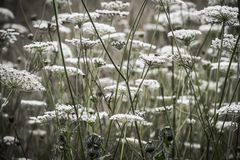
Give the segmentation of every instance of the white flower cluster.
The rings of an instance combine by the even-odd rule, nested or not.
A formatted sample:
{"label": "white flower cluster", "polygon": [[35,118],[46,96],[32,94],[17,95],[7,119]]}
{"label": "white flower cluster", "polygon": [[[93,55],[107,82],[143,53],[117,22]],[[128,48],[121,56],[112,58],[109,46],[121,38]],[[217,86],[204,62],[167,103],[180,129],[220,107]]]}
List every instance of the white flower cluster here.
{"label": "white flower cluster", "polygon": [[44,130],[40,129],[36,129],[34,130],[29,130],[29,133],[33,135],[34,136],[44,136],[48,133]]}
{"label": "white flower cluster", "polygon": [[19,142],[19,141],[16,137],[10,136],[4,136],[3,139],[3,143],[10,146],[11,145],[18,144]]}
{"label": "white flower cluster", "polygon": [[236,103],[228,104],[223,105],[220,109],[217,110],[217,112],[219,115],[231,113],[240,113],[240,102]]}
{"label": "white flower cluster", "polygon": [[109,10],[97,10],[95,11],[103,17],[127,17],[129,14],[129,12],[123,11]]}
{"label": "white flower cluster", "polygon": [[[57,6],[60,7],[65,7],[69,5],[72,5],[72,2],[69,0],[56,0]],[[51,0],[46,0],[46,2],[45,3],[49,5],[50,5],[54,2]]]}
{"label": "white flower cluster", "polygon": [[129,2],[124,3],[121,1],[115,0],[117,1],[105,2],[101,2],[101,6],[103,9],[110,10],[123,10],[129,8],[130,4]]}
{"label": "white flower cluster", "polygon": [[[77,119],[77,118],[74,107],[73,105],[57,104],[56,109],[55,111],[51,111],[43,112],[45,113],[41,116],[34,117],[30,117],[30,119],[32,122],[33,124],[34,122],[43,123],[48,122],[57,118],[57,119],[66,120],[76,121]],[[90,109],[87,109],[80,105],[76,105],[76,107],[78,111],[78,116],[80,121],[88,122],[89,123],[95,123],[99,115],[100,120],[101,119],[109,116],[108,115],[106,112],[102,112],[94,113],[94,110]]]}
{"label": "white flower cluster", "polygon": [[[103,35],[104,34],[116,32],[115,28],[112,26],[106,24],[100,23],[96,23],[95,21],[94,26],[95,24],[96,29],[100,35]],[[82,30],[84,34],[91,35],[95,35],[95,31],[92,23],[90,22],[86,22],[88,23],[84,23],[82,26]]]}
{"label": "white flower cluster", "polygon": [[[190,10],[179,10],[172,12],[169,14],[171,21],[171,25],[173,25],[175,27],[182,27],[184,24],[189,23],[191,22],[197,24],[195,23],[200,23],[200,17],[196,9],[192,9]],[[167,27],[169,26],[169,22],[167,18],[166,14],[162,13],[159,15],[155,15],[155,20],[157,21],[165,27]]]}
{"label": "white flower cluster", "polygon": [[151,90],[157,90],[160,86],[159,82],[157,80],[151,79],[138,79],[134,81],[134,84],[138,86],[141,84],[142,84],[142,87],[147,88]]}
{"label": "white flower cluster", "polygon": [[[122,137],[121,142],[122,143],[130,143],[132,145],[139,145],[139,142],[137,138],[131,137],[126,137],[124,140]],[[141,143],[144,145],[148,144],[147,143],[146,141],[142,140],[141,139]]]}
{"label": "white flower cluster", "polygon": [[[42,54],[49,55],[53,54],[54,55],[59,53],[60,51],[59,47],[60,48],[58,41],[52,41],[51,44],[42,51]],[[73,56],[73,54],[69,46],[64,43],[61,42],[62,49],[64,58],[69,58]]]}
{"label": "white flower cluster", "polygon": [[3,66],[5,65],[0,65],[0,75],[1,79],[0,81],[5,85],[11,88],[14,88],[19,89],[25,91],[45,91],[45,87],[39,82],[39,77],[24,70],[20,71],[9,67]]}
{"label": "white flower cluster", "polygon": [[201,57],[196,56],[192,56],[189,54],[181,54],[181,56],[178,54],[174,54],[171,58],[171,60],[180,65],[185,65],[190,66],[194,63],[199,62],[201,61]]}
{"label": "white flower cluster", "polygon": [[[228,51],[233,51],[234,48],[236,44],[237,39],[236,39],[234,35],[230,34],[224,34],[223,39],[222,45],[223,49],[227,50]],[[212,44],[211,47],[216,49],[220,49],[221,47],[221,39],[217,38],[214,40],[212,40]],[[240,44],[237,45],[240,46]]]}
{"label": "white flower cluster", "polygon": [[[60,74],[64,74],[65,70],[64,71],[64,66],[52,65],[54,66],[45,66],[44,69],[49,71],[52,72],[58,73]],[[82,72],[83,71],[79,69],[74,67],[66,66],[67,73],[70,75],[76,75],[78,74],[83,76],[86,75]]]}
{"label": "white flower cluster", "polygon": [[101,36],[102,41],[103,40],[107,40],[107,42],[110,38],[112,41],[121,41],[125,40],[126,36],[126,33],[120,32],[115,32],[117,33],[112,33],[105,35]]}
{"label": "white flower cluster", "polygon": [[23,46],[24,50],[28,52],[34,52],[32,53],[40,52],[40,53],[44,51],[45,50],[47,50],[49,46],[53,46],[53,42],[46,41],[48,42],[34,42],[30,44]]}
{"label": "white flower cluster", "polygon": [[212,6],[217,5],[226,5],[233,6],[237,6],[237,0],[208,0],[208,5]]}
{"label": "white flower cluster", "polygon": [[201,144],[189,142],[184,142],[184,146],[187,148],[200,149],[201,148]]}
{"label": "white flower cluster", "polygon": [[166,5],[177,4],[175,3],[180,4],[186,4],[181,0],[151,0],[155,3],[161,5],[161,1],[164,5]]}
{"label": "white flower cluster", "polygon": [[196,120],[192,118],[193,119],[187,118],[186,121],[187,124],[195,124],[196,122]]}
{"label": "white flower cluster", "polygon": [[13,29],[17,32],[21,34],[24,34],[29,32],[27,28],[24,26],[20,24],[11,23],[7,23],[5,24],[4,24],[3,28],[6,29]]}
{"label": "white flower cluster", "polygon": [[1,16],[0,21],[7,21],[15,18],[13,12],[12,14],[12,10],[11,12],[10,10],[6,8],[0,7],[0,18]]}
{"label": "white flower cluster", "polygon": [[49,22],[51,21],[41,20],[36,20],[32,22],[33,26],[33,28],[46,31],[49,29],[52,31],[56,30],[56,24],[54,23]]}
{"label": "white flower cluster", "polygon": [[173,107],[174,106],[164,106],[166,107],[162,107],[150,108],[146,108],[146,112],[154,114],[158,114],[162,112],[169,111],[171,111]]}
{"label": "white flower cluster", "polygon": [[31,100],[21,100],[21,106],[26,107],[47,107],[47,103],[43,101]]}
{"label": "white flower cluster", "polygon": [[178,100],[177,98],[177,104],[188,106],[191,104],[194,104],[195,102],[195,100],[193,96],[185,95],[184,96],[180,96]]}
{"label": "white flower cluster", "polygon": [[[129,95],[128,88],[123,84],[121,83],[117,86],[116,84],[112,85],[107,85],[109,86],[104,87],[104,89],[103,89],[106,94],[105,93],[105,97],[108,97],[110,99],[116,95],[116,91],[117,93],[118,98],[120,95],[123,99],[122,100],[126,102],[127,101],[129,100]],[[132,98],[138,95],[142,95],[140,94],[144,91],[140,88],[140,90],[138,87],[130,86],[129,89],[130,93]]]}
{"label": "white flower cluster", "polygon": [[91,40],[87,38],[82,38],[81,40],[79,39],[75,39],[75,38],[70,40],[66,39],[64,40],[72,45],[76,46],[80,46],[84,49],[90,49],[97,45],[98,43],[99,45],[99,41],[95,40]]}
{"label": "white flower cluster", "polygon": [[78,58],[80,59],[76,58],[68,58],[67,57],[66,62],[70,63],[74,65],[78,65],[78,63],[83,64],[88,63],[92,65],[95,65],[97,67],[101,67],[105,65],[106,63],[104,59],[95,57],[96,58],[90,58],[86,57],[84,58]]}
{"label": "white flower cluster", "polygon": [[[227,61],[222,61],[224,62],[220,62],[219,70],[225,72],[227,71],[229,64],[229,62]],[[232,64],[231,62],[230,70],[234,72],[237,72],[238,64],[239,63],[234,62]],[[211,63],[210,66],[211,66],[211,70],[217,70],[218,68],[218,63]]]}
{"label": "white flower cluster", "polygon": [[167,61],[166,56],[158,56],[153,54],[145,55],[146,54],[142,54],[140,55],[140,59],[142,59],[147,65],[155,67],[156,66],[160,66],[166,63]]}
{"label": "white flower cluster", "polygon": [[157,47],[155,45],[147,43],[137,40],[129,40],[129,44],[132,43],[132,47],[136,49],[141,49],[148,50],[153,49],[154,51]]}
{"label": "white flower cluster", "polygon": [[[73,12],[75,13],[68,14],[64,14],[62,17],[61,22],[66,22],[78,25],[81,25],[86,22],[89,21],[89,18],[87,13],[79,13]],[[101,16],[97,13],[95,12],[91,12],[89,13],[91,18],[94,20],[95,20]]]}
{"label": "white flower cluster", "polygon": [[238,128],[237,127],[238,124],[236,122],[230,121],[217,121],[216,126],[215,126],[219,132],[220,130],[221,132],[222,127],[224,129],[234,128]]}
{"label": "white flower cluster", "polygon": [[239,25],[238,18],[237,19],[238,12],[238,8],[236,7],[222,6],[218,6],[219,5],[215,6],[210,6],[206,8],[202,9],[204,10],[199,11],[200,16],[208,23],[213,23],[211,24],[218,23],[223,23],[223,22],[227,25]]}
{"label": "white flower cluster", "polygon": [[168,37],[172,37],[175,36],[176,38],[177,39],[178,39],[184,42],[186,44],[184,45],[189,45],[194,39],[195,41],[195,39],[197,35],[201,35],[201,33],[199,30],[195,30],[187,29],[189,30],[181,29],[180,30],[176,30],[172,32],[170,32],[168,33]]}
{"label": "white flower cluster", "polygon": [[110,120],[117,121],[124,123],[131,122],[136,122],[134,121],[138,122],[142,122],[145,121],[144,118],[141,117],[136,115],[130,114],[116,114],[112,116],[111,115]]}
{"label": "white flower cluster", "polygon": [[5,30],[0,30],[0,45],[2,42],[3,46],[5,44],[11,43],[12,44],[16,41],[17,41],[16,35],[17,36],[20,34],[13,29],[7,29]]}

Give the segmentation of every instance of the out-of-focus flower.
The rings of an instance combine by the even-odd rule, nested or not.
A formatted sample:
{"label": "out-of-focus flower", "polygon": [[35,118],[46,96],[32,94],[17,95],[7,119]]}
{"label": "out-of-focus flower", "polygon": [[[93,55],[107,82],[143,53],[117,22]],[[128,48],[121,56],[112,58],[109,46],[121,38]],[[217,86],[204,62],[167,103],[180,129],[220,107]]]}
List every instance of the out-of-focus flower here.
{"label": "out-of-focus flower", "polygon": [[132,44],[132,48],[137,49],[138,49],[151,50],[149,49],[155,50],[156,48],[156,46],[155,45],[144,42],[137,40],[129,40],[129,41],[128,45]]}
{"label": "out-of-focus flower", "polygon": [[[171,26],[172,25],[176,28],[182,27],[185,24],[189,23],[193,23],[197,24],[200,23],[200,16],[198,14],[197,10],[193,9],[189,10],[179,10],[172,12],[169,14],[171,22]],[[155,20],[165,27],[167,27],[169,26],[169,22],[167,18],[166,14],[163,13],[159,15],[155,15]]]}
{"label": "out-of-focus flower", "polygon": [[4,136],[3,139],[3,143],[6,143],[4,144],[11,146],[9,145],[19,144],[19,140],[15,137],[11,136]]}
{"label": "out-of-focus flower", "polygon": [[208,5],[212,6],[217,5],[222,5],[233,6],[237,6],[237,0],[223,0],[225,1],[221,0],[208,0]]}
{"label": "out-of-focus flower", "polygon": [[166,106],[164,107],[160,107],[150,108],[146,108],[146,112],[154,114],[158,114],[162,112],[171,111],[173,107],[174,106]]}
{"label": "out-of-focus flower", "polygon": [[139,86],[141,83],[142,87],[147,88],[151,90],[155,90],[159,89],[160,85],[158,81],[153,79],[138,79],[134,81],[134,84],[138,86]]}
{"label": "out-of-focus flower", "polygon": [[20,71],[9,67],[3,66],[5,65],[0,65],[0,72],[1,82],[5,85],[11,88],[15,89],[19,89],[25,91],[45,91],[45,87],[39,82],[39,77],[24,70]]}
{"label": "out-of-focus flower", "polygon": [[184,142],[184,145],[186,148],[199,149],[201,148],[201,145],[197,143]]}
{"label": "out-of-focus flower", "polygon": [[230,121],[217,121],[216,126],[215,126],[219,132],[220,131],[222,130],[222,127],[224,129],[237,128],[238,124],[236,122]]}
{"label": "out-of-focus flower", "polygon": [[0,46],[3,46],[7,44],[7,46],[10,42],[12,44],[16,42],[17,40],[16,36],[17,36],[20,34],[13,29],[7,29],[5,30],[0,30]]}
{"label": "out-of-focus flower", "polygon": [[[104,34],[116,32],[115,28],[109,25],[101,23],[97,23],[95,22],[94,24],[96,28],[96,29],[100,35],[103,35]],[[87,35],[95,35],[95,30],[92,23],[91,22],[87,22],[83,24],[82,27],[82,32]]]}
{"label": "out-of-focus flower", "polygon": [[[84,23],[90,20],[87,13],[79,13],[73,12],[75,13],[68,14],[64,14],[64,16],[62,16],[61,21],[62,22],[66,22],[81,26]],[[98,18],[99,18],[100,15],[98,13],[94,12],[91,12],[89,13],[91,18],[94,20]]]}
{"label": "out-of-focus flower", "polygon": [[[223,49],[227,51],[233,51],[234,48],[236,44],[237,40],[237,38],[235,38],[235,36],[231,34],[224,34],[222,44]],[[220,49],[221,47],[221,39],[217,38],[216,39],[212,41],[212,43],[211,47],[215,48],[216,49]],[[240,44],[237,45],[240,46]]]}
{"label": "out-of-focus flower", "polygon": [[[56,28],[56,24],[54,21],[54,23],[49,21],[43,20],[38,20],[31,22],[33,23],[33,27],[40,30],[45,31],[49,31],[47,30],[54,31],[58,28]],[[71,32],[70,28],[64,26],[60,24],[59,25],[59,31],[63,33],[69,33]]]}
{"label": "out-of-focus flower", "polygon": [[82,64],[86,65],[84,64],[89,63],[91,67],[92,66],[95,66],[96,68],[104,66],[106,63],[104,59],[95,57],[96,58],[91,58],[86,57],[82,58],[78,58],[80,59],[76,58],[67,58],[66,61],[67,62],[69,63],[77,66],[79,64],[77,63]]}
{"label": "out-of-focus flower", "polygon": [[101,6],[103,9],[110,10],[121,10],[128,9],[130,7],[130,3],[128,2],[124,3],[121,1],[115,0],[117,1],[105,2],[101,2]]}
{"label": "out-of-focus flower", "polygon": [[136,122],[134,121],[138,122],[142,122],[145,121],[144,118],[141,117],[136,115],[130,114],[116,114],[112,116],[111,115],[110,120],[117,121],[124,123],[131,122]]}
{"label": "out-of-focus flower", "polygon": [[178,3],[176,4],[186,4],[181,0],[151,0],[155,3],[161,5],[163,3],[165,5],[169,5],[174,4]]}
{"label": "out-of-focus flower", "polygon": [[17,32],[21,34],[24,34],[29,32],[27,28],[24,26],[20,24],[11,23],[8,23],[4,24],[3,28],[6,29],[10,29],[8,28],[13,29]]}
{"label": "out-of-focus flower", "polygon": [[46,107],[47,105],[47,103],[43,101],[31,100],[21,100],[21,106],[26,107]]}
{"label": "out-of-focus flower", "polygon": [[1,19],[0,17],[0,22],[3,21],[1,22],[5,22],[15,18],[13,12],[12,14],[12,10],[11,12],[10,10],[6,8],[0,7],[0,15]]}
{"label": "out-of-focus flower", "polygon": [[227,25],[232,25],[236,26],[239,25],[239,22],[237,17],[238,13],[238,9],[237,7],[221,6],[209,6],[209,7],[202,9],[204,10],[199,11],[199,13],[202,17],[207,23],[211,23],[213,24],[218,23],[216,24],[223,23],[223,22]]}
{"label": "out-of-focus flower", "polygon": [[48,133],[44,130],[40,129],[37,129],[33,130],[29,130],[29,133],[35,136],[41,136],[42,137],[46,135]]}
{"label": "out-of-focus flower", "polygon": [[97,45],[98,43],[99,45],[99,41],[91,40],[87,38],[82,38],[80,39],[74,39],[68,40],[69,39],[64,40],[72,45],[76,46],[80,46],[84,49],[90,49]]}
{"label": "out-of-focus flower", "polygon": [[[229,62],[227,61],[222,61],[224,62],[220,62],[219,69],[221,71],[226,72],[228,68],[229,64]],[[230,71],[235,72],[237,72],[238,64],[236,62],[232,62],[234,63],[231,63]],[[211,66],[211,70],[217,70],[218,68],[218,63],[211,63],[210,66]]]}
{"label": "out-of-focus flower", "polygon": [[236,102],[238,103],[226,104],[222,106],[221,107],[221,108],[217,110],[217,113],[221,115],[222,114],[227,114],[236,113],[240,113],[240,102]]}
{"label": "out-of-focus flower", "polygon": [[122,11],[110,10],[96,10],[97,13],[100,14],[101,17],[105,17],[109,18],[107,17],[111,18],[116,17],[121,17],[119,18],[123,17],[123,18],[128,16],[129,14],[130,13],[126,11]]}
{"label": "out-of-focus flower", "polygon": [[[72,2],[69,0],[56,0],[57,6],[57,7],[62,8],[63,8],[69,5],[72,5]],[[46,0],[46,2],[45,3],[49,5],[52,5],[53,3],[53,1],[51,0]]]}
{"label": "out-of-focus flower", "polygon": [[[61,74],[64,74],[65,70],[64,72],[64,66],[60,66],[55,65],[51,66],[45,66],[44,69],[49,71]],[[79,69],[74,67],[66,66],[67,73],[70,75],[76,75],[78,74],[83,76],[86,75],[82,72],[83,71]]]}

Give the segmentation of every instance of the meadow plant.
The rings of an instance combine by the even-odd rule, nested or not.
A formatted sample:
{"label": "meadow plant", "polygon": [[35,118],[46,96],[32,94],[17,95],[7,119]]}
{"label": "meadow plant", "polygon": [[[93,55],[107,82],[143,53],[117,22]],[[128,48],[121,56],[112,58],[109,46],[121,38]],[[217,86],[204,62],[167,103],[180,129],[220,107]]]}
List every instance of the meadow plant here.
{"label": "meadow plant", "polygon": [[15,15],[9,9],[0,7],[0,125],[0,159],[62,159],[71,160],[75,159],[88,160],[127,159],[131,160],[210,159],[214,160],[229,159],[240,159],[240,62],[239,55],[240,47],[239,18],[240,14],[239,1],[235,0],[209,0],[206,6],[200,10],[194,3],[180,0],[176,0],[108,1],[100,1],[98,7],[90,10],[87,1],[81,0],[75,5],[76,1],[66,0],[47,0],[44,4],[43,13],[47,9],[51,10],[52,15],[42,14],[42,18],[34,18],[30,22],[25,16],[26,26],[14,22]]}

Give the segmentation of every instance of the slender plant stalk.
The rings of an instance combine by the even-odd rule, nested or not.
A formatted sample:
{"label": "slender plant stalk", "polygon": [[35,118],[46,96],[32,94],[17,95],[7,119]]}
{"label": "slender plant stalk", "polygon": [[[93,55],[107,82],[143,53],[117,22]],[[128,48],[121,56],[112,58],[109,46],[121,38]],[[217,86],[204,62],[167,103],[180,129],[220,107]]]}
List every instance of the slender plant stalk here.
{"label": "slender plant stalk", "polygon": [[[62,48],[61,39],[60,35],[58,19],[57,12],[56,2],[57,1],[53,0],[54,12],[56,24],[58,38],[60,50],[61,55],[62,59],[62,62],[64,67],[64,71],[67,82],[68,87],[70,92],[71,97],[75,112],[77,118],[77,122],[79,122],[79,119],[78,110],[76,106],[73,94],[71,87],[70,82],[66,68],[65,61]],[[77,126],[78,130],[78,134],[80,139],[81,153],[81,155],[83,159],[84,160],[85,160],[84,146],[83,145],[82,136],[80,130],[79,126],[78,128]]]}

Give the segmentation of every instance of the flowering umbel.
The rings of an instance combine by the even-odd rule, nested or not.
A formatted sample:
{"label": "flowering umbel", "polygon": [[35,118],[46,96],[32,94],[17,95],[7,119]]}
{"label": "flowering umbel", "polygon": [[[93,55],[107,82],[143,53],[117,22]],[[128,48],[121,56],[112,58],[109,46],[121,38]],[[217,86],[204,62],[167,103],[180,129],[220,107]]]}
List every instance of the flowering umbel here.
{"label": "flowering umbel", "polygon": [[45,87],[39,82],[39,77],[24,70],[17,70],[9,67],[3,66],[5,65],[0,65],[0,81],[5,85],[11,88],[19,89],[25,91],[45,91]]}

